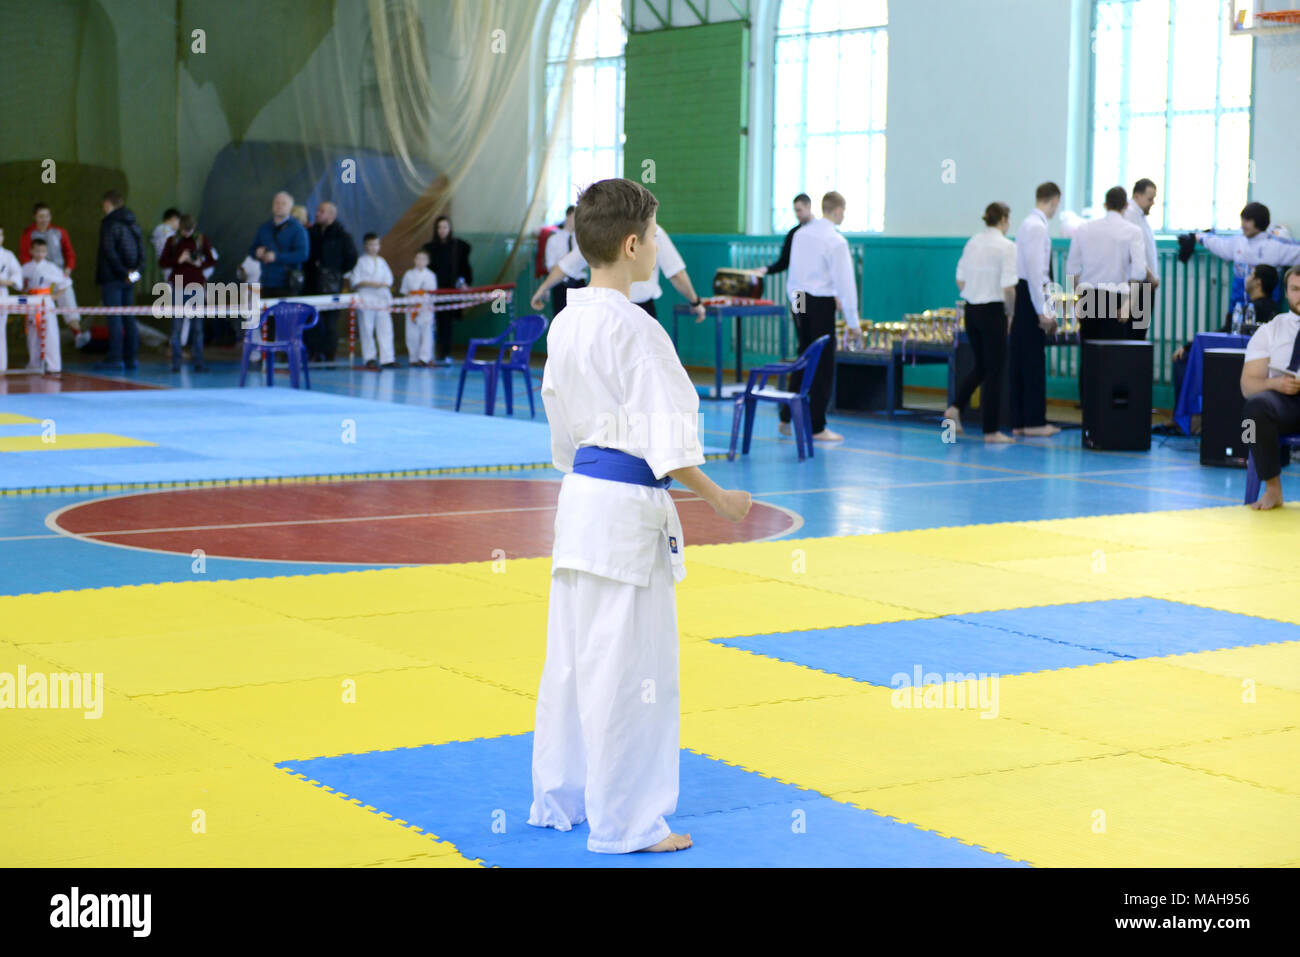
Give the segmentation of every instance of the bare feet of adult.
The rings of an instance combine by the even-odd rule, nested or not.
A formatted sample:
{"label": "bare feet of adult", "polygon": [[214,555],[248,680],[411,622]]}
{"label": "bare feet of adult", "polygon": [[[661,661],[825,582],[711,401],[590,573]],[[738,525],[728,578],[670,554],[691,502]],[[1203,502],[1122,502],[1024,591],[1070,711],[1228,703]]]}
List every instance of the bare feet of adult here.
{"label": "bare feet of adult", "polygon": [[820,432],[813,434],[813,440],[820,442],[839,442],[843,441],[843,436],[826,428]]}
{"label": "bare feet of adult", "polygon": [[984,433],[983,439],[986,444],[1007,444],[1014,443],[1014,439],[1002,432]]}
{"label": "bare feet of adult", "polygon": [[944,413],[944,420],[951,420],[954,424],[956,434],[963,434],[963,430],[960,411],[955,406],[949,406]]}
{"label": "bare feet of adult", "polygon": [[1255,503],[1250,506],[1257,510],[1267,510],[1283,506],[1283,501],[1280,477],[1267,482],[1263,492]]}
{"label": "bare feet of adult", "polygon": [[1054,425],[1047,424],[1042,426],[1030,427],[1021,430],[1022,435],[1034,437],[1042,437],[1054,435],[1060,432],[1060,428]]}
{"label": "bare feet of adult", "polygon": [[778,425],[778,431],[781,436],[792,436],[792,427],[790,423],[782,421]]}
{"label": "bare feet of adult", "polygon": [[666,837],[652,846],[640,849],[644,852],[654,852],[677,851],[690,848],[693,844],[690,833],[683,835],[671,833]]}

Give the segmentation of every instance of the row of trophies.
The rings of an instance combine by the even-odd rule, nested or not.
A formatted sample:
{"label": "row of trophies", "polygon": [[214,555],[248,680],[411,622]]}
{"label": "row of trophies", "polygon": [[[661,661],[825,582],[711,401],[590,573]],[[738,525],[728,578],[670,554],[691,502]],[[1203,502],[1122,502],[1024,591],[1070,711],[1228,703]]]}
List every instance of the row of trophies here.
{"label": "row of trophies", "polygon": [[[837,347],[845,351],[868,352],[893,352],[898,346],[905,354],[910,347],[955,347],[957,336],[964,324],[965,302],[959,300],[954,308],[940,308],[913,314],[905,314],[901,322],[876,322],[866,319],[861,320],[862,337],[860,344],[849,338],[845,321],[839,318],[836,323]],[[1061,343],[1076,340],[1079,328],[1071,303],[1067,303],[1070,294],[1062,292],[1048,295],[1049,305],[1058,317],[1056,329],[1048,334],[1049,341]]]}

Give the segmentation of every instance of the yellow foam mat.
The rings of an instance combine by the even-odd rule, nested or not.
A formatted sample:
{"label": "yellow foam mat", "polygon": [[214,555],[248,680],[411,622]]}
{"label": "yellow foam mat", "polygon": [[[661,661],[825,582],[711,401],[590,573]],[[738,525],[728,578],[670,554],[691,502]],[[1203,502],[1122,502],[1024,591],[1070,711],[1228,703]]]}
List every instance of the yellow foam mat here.
{"label": "yellow foam mat", "polygon": [[20,452],[115,448],[124,447],[155,446],[156,443],[108,433],[56,433],[51,441],[40,435],[14,436],[0,436],[0,452]]}
{"label": "yellow foam mat", "polygon": [[981,719],[977,710],[894,708],[890,689],[868,688],[864,693],[683,715],[682,745],[766,775],[826,793],[924,781],[1026,767],[1045,762],[1115,753],[1118,749],[1070,737],[1063,733],[1002,719]]}
{"label": "yellow foam mat", "polygon": [[268,761],[301,760],[318,756],[392,749],[532,731],[535,714],[535,700],[435,666],[358,675],[355,679],[355,702],[345,701],[342,681],[330,678],[148,697],[148,708],[193,726],[209,729],[212,734]]}
{"label": "yellow foam mat", "polygon": [[[357,866],[379,863],[422,863],[434,866],[462,866],[468,863],[453,846],[361,808],[325,790],[310,786],[269,764],[250,761],[240,767],[126,779],[88,788],[75,786],[43,792],[35,805],[25,793],[0,793],[0,826],[4,830],[3,861],[8,866],[140,867]],[[206,833],[194,833],[195,820],[201,820]]]}
{"label": "yellow foam mat", "polygon": [[40,645],[43,654],[66,667],[79,671],[102,672],[112,688],[132,695],[195,690],[327,676],[352,677],[381,670],[408,667],[419,663],[411,658],[369,646],[308,623],[286,619],[276,623],[251,625],[203,623],[183,632]]}
{"label": "yellow foam mat", "polygon": [[1300,717],[1300,693],[1263,685],[1256,687],[1254,702],[1245,700],[1240,680],[1171,664],[1168,659],[1142,659],[1002,677],[999,683],[999,710],[1007,719],[1053,730],[1085,740],[1131,750],[1218,739],[1258,730],[1278,730],[1296,724]]}
{"label": "yellow foam mat", "polygon": [[1156,749],[1145,753],[1157,758],[1247,783],[1300,796],[1300,728],[1293,727],[1285,730],[1238,736],[1227,739]]}
{"label": "yellow foam mat", "polygon": [[[1260,518],[1232,507],[885,534],[688,548],[688,577],[678,588],[683,747],[1041,865],[1298,864],[1300,641],[1002,677],[994,720],[972,710],[899,708],[888,690],[712,643],[713,638],[909,620],[946,614],[1148,595],[1300,624],[1288,551],[1300,530],[1300,509]],[[228,581],[213,580],[0,598],[0,673],[18,667],[104,672],[106,716],[97,723],[72,712],[0,712],[8,733],[0,745],[0,864],[470,866],[456,849],[276,769],[273,763],[531,731],[543,657],[550,560],[543,558]],[[191,812],[208,810],[208,834],[191,834]],[[1095,809],[1106,811],[1106,833],[1091,832]],[[1098,551],[1106,558],[1105,574],[1092,572]]]}
{"label": "yellow foam mat", "polygon": [[1300,798],[1146,757],[1126,754],[1058,763],[1012,771],[834,795],[837,799],[899,818],[945,835],[957,837],[1037,866],[1056,867],[1191,867],[1274,866],[1300,858],[1300,841],[1294,821],[1300,820]]}
{"label": "yellow foam mat", "polygon": [[[1296,641],[1196,653],[1162,659],[1169,664],[1263,684],[1300,693],[1300,641]],[[1295,717],[1300,724],[1300,714]]]}
{"label": "yellow foam mat", "polygon": [[0,425],[33,424],[39,424],[41,420],[13,413],[0,413]]}

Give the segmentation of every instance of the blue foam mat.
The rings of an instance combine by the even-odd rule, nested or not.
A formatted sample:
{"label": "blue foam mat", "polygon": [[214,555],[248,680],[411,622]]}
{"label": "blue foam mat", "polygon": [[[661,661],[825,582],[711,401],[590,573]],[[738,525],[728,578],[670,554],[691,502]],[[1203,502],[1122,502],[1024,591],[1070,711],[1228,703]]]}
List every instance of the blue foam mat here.
{"label": "blue foam mat", "polygon": [[1300,626],[1152,598],[1135,598],[949,616],[939,618],[828,629],[714,639],[717,643],[875,685],[896,687],[914,684],[918,665],[923,675],[963,674],[1010,675],[1129,659],[1165,656],[1253,644],[1300,640]]}
{"label": "blue foam mat", "polygon": [[1007,858],[688,751],[682,751],[678,812],[668,820],[675,831],[691,833],[695,845],[680,853],[611,855],[588,852],[586,824],[566,833],[528,826],[532,734],[524,734],[406,749],[281,762],[278,766],[301,774],[449,841],[465,856],[492,866],[636,867],[930,866],[980,867],[1025,866]]}

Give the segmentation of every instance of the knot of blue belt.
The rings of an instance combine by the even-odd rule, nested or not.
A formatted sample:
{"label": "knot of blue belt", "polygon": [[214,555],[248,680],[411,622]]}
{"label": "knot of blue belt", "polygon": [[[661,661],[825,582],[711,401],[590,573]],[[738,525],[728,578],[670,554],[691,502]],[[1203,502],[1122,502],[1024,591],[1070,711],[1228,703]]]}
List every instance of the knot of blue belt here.
{"label": "knot of blue belt", "polygon": [[591,477],[651,487],[668,488],[671,483],[671,478],[658,479],[644,459],[619,450],[600,447],[580,447],[574,455],[573,472]]}

